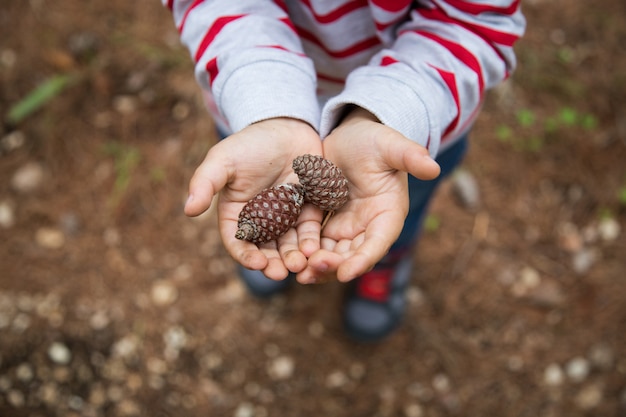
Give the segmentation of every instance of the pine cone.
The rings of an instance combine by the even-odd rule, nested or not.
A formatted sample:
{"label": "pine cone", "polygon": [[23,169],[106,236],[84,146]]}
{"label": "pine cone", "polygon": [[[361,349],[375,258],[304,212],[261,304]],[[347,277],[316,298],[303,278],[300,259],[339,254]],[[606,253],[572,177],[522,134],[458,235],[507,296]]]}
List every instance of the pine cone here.
{"label": "pine cone", "polygon": [[250,241],[259,244],[274,240],[285,234],[296,222],[301,211],[303,200],[304,188],[298,184],[287,183],[262,190],[244,206],[239,215],[238,224],[238,229],[235,235],[237,239]]}
{"label": "pine cone", "polygon": [[292,166],[299,179],[305,191],[305,202],[309,202],[324,211],[331,211],[338,210],[347,202],[349,193],[348,182],[341,170],[330,161],[320,156],[316,155],[305,154],[294,159]]}

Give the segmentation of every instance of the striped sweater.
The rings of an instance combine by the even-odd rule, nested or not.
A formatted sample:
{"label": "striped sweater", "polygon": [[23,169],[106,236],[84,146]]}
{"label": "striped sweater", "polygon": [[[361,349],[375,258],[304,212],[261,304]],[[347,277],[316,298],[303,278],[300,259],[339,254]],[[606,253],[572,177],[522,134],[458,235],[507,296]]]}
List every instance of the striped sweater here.
{"label": "striped sweater", "polygon": [[162,0],[171,11],[182,40],[194,58],[196,79],[207,93],[210,108],[218,124],[231,131],[237,131],[254,122],[275,117],[291,117],[307,122],[324,137],[335,127],[347,105],[357,105],[370,111],[382,122],[427,148],[435,155],[467,131],[477,116],[485,91],[506,79],[515,66],[513,46],[525,29],[525,20],[520,10],[520,0]]}

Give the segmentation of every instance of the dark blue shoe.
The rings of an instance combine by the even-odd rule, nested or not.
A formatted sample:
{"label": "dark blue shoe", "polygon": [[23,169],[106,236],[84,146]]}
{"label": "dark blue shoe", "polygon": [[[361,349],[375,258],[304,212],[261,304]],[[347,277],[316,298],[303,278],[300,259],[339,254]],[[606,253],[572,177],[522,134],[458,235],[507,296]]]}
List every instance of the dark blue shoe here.
{"label": "dark blue shoe", "polygon": [[268,298],[279,293],[286,291],[294,280],[296,275],[290,273],[286,279],[278,281],[266,277],[261,271],[255,270],[250,270],[238,265],[237,270],[240,277],[250,292],[255,296],[259,298]]}
{"label": "dark blue shoe", "polygon": [[382,262],[369,272],[349,283],[344,304],[344,324],[347,334],[357,341],[366,342],[374,342],[382,339],[389,335],[398,327],[402,320],[406,306],[406,299],[405,295],[412,273],[412,260],[410,256],[406,256],[396,262]]}

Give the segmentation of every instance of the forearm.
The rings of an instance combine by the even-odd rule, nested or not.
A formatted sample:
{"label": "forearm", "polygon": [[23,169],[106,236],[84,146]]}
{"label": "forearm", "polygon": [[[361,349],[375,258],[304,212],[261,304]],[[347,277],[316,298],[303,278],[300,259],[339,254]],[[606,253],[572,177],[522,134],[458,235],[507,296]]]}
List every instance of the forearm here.
{"label": "forearm", "polygon": [[221,115],[225,117],[233,131],[238,131],[252,123],[274,117],[289,117],[302,120],[317,128],[319,123],[319,108],[315,93],[315,71],[312,63],[302,52],[300,41],[285,12],[272,1],[259,1],[243,0],[235,2],[227,1],[196,2],[177,0],[170,0],[170,7],[182,41],[189,50],[195,64],[195,75],[200,85],[211,93]]}
{"label": "forearm", "polygon": [[397,130],[407,137],[426,147],[435,155],[442,141],[451,140],[461,135],[474,121],[486,90],[505,80],[516,65],[512,46],[526,26],[517,1],[492,1],[488,7],[455,0],[425,2],[411,13],[412,18],[397,28],[397,37],[390,48],[383,49],[370,60],[369,65],[357,69],[350,74],[343,92],[329,101],[323,110],[321,132],[324,137],[336,125],[344,106],[351,103],[367,109],[383,123]]}

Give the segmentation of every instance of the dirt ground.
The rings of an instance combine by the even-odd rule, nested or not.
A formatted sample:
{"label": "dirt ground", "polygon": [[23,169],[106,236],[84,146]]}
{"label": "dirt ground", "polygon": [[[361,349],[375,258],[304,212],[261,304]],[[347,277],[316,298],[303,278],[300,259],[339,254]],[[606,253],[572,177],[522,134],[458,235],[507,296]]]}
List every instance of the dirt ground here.
{"label": "dirt ground", "polygon": [[[215,137],[194,82],[189,54],[180,45],[169,13],[158,1],[3,1],[0,6],[0,109],[5,122],[0,137],[0,415],[9,417],[86,416],[231,416],[235,417],[292,416],[529,416],[625,416],[626,410],[626,4],[623,0],[588,2],[569,0],[526,0],[524,8],[529,21],[528,35],[518,44],[519,69],[505,85],[489,94],[462,171],[478,184],[478,206],[470,207],[458,196],[459,179],[446,181],[435,199],[416,257],[407,317],[401,329],[382,344],[358,345],[344,337],[339,319],[342,285],[300,286],[270,301],[256,301],[244,291],[217,234],[214,212],[192,220],[182,214],[188,180]],[[39,93],[37,111],[15,115],[15,106],[36,87],[71,80],[46,102]]]}

